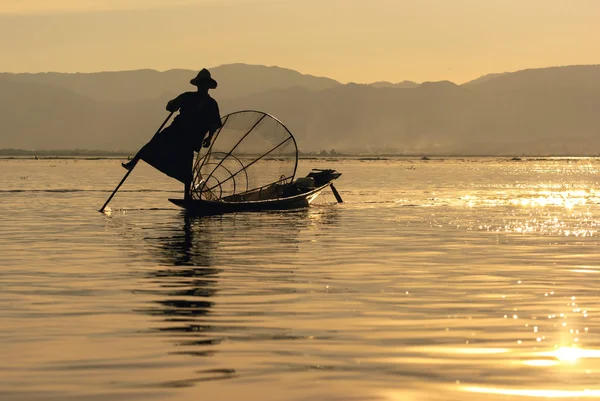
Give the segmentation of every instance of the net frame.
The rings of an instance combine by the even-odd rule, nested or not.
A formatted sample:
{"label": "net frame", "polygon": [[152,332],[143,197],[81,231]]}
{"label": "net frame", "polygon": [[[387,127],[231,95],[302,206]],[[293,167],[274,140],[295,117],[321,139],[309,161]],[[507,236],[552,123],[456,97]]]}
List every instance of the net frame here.
{"label": "net frame", "polygon": [[[297,171],[298,163],[298,149],[296,139],[288,128],[279,119],[265,112],[254,110],[241,110],[224,115],[221,119],[221,126],[215,133],[210,145],[205,153],[199,152],[193,165],[191,193],[192,199],[200,200],[223,201],[223,184],[231,180],[234,188],[224,197],[230,197],[234,195],[242,195],[268,187],[275,184],[289,184],[293,182]],[[248,168],[277,150],[291,140],[293,145],[294,163],[292,174],[288,176],[282,175],[275,181],[257,187],[249,188]],[[271,119],[287,133],[287,138],[246,164],[239,158],[233,154],[236,149],[254,130],[265,118]],[[261,117],[254,123],[228,152],[214,151],[212,150],[220,135],[231,117],[243,113],[254,113]],[[234,173],[222,164],[227,158],[235,161],[241,166]],[[220,169],[224,169],[229,176],[221,181],[214,174]],[[215,165],[209,174],[203,177],[201,173],[203,167]],[[243,172],[242,186],[238,184],[236,177]],[[214,155],[223,154],[219,162],[214,162]],[[215,185],[208,183],[212,180],[216,181]],[[218,195],[213,191],[218,188]],[[242,189],[238,193],[238,188]]]}

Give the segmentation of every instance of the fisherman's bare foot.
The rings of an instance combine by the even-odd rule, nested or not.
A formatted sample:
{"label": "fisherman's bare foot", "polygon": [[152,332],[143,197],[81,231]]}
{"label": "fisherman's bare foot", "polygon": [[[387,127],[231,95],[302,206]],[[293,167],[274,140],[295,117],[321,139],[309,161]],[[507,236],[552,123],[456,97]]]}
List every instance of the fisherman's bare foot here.
{"label": "fisherman's bare foot", "polygon": [[131,171],[133,168],[137,163],[137,161],[136,160],[132,160],[126,163],[122,163],[122,167],[129,171]]}

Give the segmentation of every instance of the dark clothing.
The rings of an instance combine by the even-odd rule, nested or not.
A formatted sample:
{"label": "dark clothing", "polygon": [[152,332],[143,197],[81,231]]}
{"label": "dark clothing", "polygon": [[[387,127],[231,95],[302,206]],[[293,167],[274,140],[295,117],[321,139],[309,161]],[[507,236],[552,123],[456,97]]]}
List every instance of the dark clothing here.
{"label": "dark clothing", "polygon": [[182,135],[192,148],[197,151],[201,149],[203,140],[208,130],[212,133],[221,127],[221,119],[217,102],[206,93],[196,92],[185,92],[167,103],[167,111],[174,111],[179,110],[179,114],[174,120],[170,127],[176,130],[178,134]]}
{"label": "dark clothing", "polygon": [[140,150],[139,154],[141,159],[163,173],[185,184],[192,181],[192,166],[194,154],[194,149],[190,147],[189,143],[184,136],[180,135],[181,132],[174,129],[173,124],[164,129],[159,133]]}
{"label": "dark clothing", "polygon": [[164,129],[142,148],[138,154],[141,159],[165,174],[182,182],[187,186],[192,180],[192,167],[194,151],[200,151],[207,132],[211,135],[221,126],[221,121],[217,102],[206,93],[196,92],[185,92],[167,103],[167,110],[173,112],[179,110],[179,113],[171,125]]}

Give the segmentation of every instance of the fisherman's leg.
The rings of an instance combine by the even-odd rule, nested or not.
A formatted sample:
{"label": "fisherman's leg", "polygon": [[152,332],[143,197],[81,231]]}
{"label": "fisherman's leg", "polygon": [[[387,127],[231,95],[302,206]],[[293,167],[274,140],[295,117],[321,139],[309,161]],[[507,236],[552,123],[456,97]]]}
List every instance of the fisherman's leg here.
{"label": "fisherman's leg", "polygon": [[188,200],[192,199],[191,188],[192,190],[193,174],[192,167],[193,163],[194,151],[190,150],[188,155],[187,156],[187,161],[186,166],[188,166],[188,171],[186,176],[186,180],[184,183],[184,200]]}
{"label": "fisherman's leg", "polygon": [[144,146],[131,160],[126,163],[122,163],[122,167],[126,169],[127,170],[132,170],[144,154],[144,150],[148,148],[150,144],[150,142]]}
{"label": "fisherman's leg", "polygon": [[184,183],[184,200],[188,200],[192,199],[191,196],[191,182],[187,181],[189,182]]}
{"label": "fisherman's leg", "polygon": [[122,167],[126,169],[127,170],[132,170],[141,158],[143,155],[145,150],[149,147],[152,142],[151,140],[150,142],[145,145],[138,152],[131,160],[126,163],[122,163]]}
{"label": "fisherman's leg", "polygon": [[122,163],[122,167],[126,169],[126,170],[130,170],[134,168],[137,163],[144,155],[145,150],[149,149],[152,147],[156,148],[158,145],[160,148],[160,142],[165,140],[165,135],[168,135],[171,130],[171,126],[169,126],[161,131],[161,132],[157,134],[146,144],[138,152],[131,160],[126,163]]}

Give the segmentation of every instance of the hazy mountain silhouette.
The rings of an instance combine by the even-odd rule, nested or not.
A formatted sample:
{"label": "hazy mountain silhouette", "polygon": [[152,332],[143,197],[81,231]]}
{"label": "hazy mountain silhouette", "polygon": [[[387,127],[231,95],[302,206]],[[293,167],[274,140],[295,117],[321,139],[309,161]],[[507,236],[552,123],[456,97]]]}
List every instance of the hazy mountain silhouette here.
{"label": "hazy mountain silhouette", "polygon": [[[577,89],[586,92],[590,90],[596,90],[600,89],[600,65],[582,65],[580,66],[554,67],[539,69],[527,69],[511,73],[495,74],[489,74],[487,79],[480,78],[477,87],[478,90],[494,91],[511,91],[520,89],[531,92],[540,90],[563,89]],[[475,82],[471,80],[471,84]]]}
{"label": "hazy mountain silhouette", "polygon": [[[296,136],[301,150],[308,151],[334,148],[338,151],[366,151],[391,153],[464,154],[600,154],[600,66],[578,66],[550,68],[491,75],[463,85],[447,82],[428,82],[412,87],[372,84],[341,84],[329,79],[308,76],[284,69],[236,64],[211,69],[220,87],[211,93],[219,102],[222,114],[241,109],[258,109],[271,113],[281,119]],[[167,114],[164,108],[167,99],[179,91],[193,89],[188,83],[194,71],[174,70],[163,73],[143,70],[130,72],[89,74],[80,82],[78,74],[70,74],[72,81],[64,74],[36,74],[0,74],[0,119],[1,123],[0,148],[54,149],[79,148],[134,151],[146,142]],[[125,96],[132,91],[138,98]]]}
{"label": "hazy mountain silhouette", "polygon": [[482,76],[478,78],[465,83],[464,86],[476,85],[482,83],[495,79],[501,76],[507,74],[511,74],[507,72],[504,73],[497,73],[487,74]]}
{"label": "hazy mountain silhouette", "polygon": [[0,81],[0,119],[1,123],[0,148],[41,149],[56,149],[79,148],[112,150],[119,149],[136,149],[139,145],[140,137],[147,137],[149,132],[155,128],[161,116],[156,114],[157,102],[138,102],[124,106],[116,103],[97,101],[56,86],[43,84],[11,82]]}
{"label": "hazy mountain silhouette", "polygon": [[[159,98],[171,98],[184,91],[195,90],[188,82],[196,75],[198,71],[177,69],[167,71],[143,70],[90,73],[52,73],[22,74],[0,73],[0,82],[7,81],[57,85],[95,100],[121,102],[131,102]],[[272,89],[299,86],[314,90],[326,89],[341,84],[335,80],[307,75],[292,70],[276,67],[240,64],[230,64],[209,69],[213,77],[219,82],[218,93],[220,98],[246,96],[250,94]]]}
{"label": "hazy mountain silhouette", "polygon": [[397,83],[393,83],[384,81],[380,81],[378,82],[374,82],[369,85],[374,87],[381,88],[413,88],[419,86],[419,83],[418,83],[411,81],[404,81]]}

